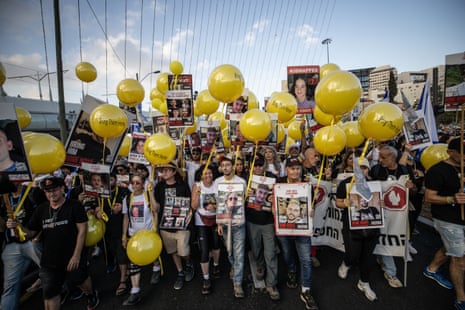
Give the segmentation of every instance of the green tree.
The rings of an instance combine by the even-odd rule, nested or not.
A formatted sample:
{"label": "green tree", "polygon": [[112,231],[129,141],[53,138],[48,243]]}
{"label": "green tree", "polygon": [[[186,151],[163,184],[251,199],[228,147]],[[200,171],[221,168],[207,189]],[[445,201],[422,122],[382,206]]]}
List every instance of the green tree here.
{"label": "green tree", "polygon": [[394,97],[397,95],[398,91],[396,79],[392,70],[391,70],[388,84],[389,94],[389,102],[393,103],[394,101]]}

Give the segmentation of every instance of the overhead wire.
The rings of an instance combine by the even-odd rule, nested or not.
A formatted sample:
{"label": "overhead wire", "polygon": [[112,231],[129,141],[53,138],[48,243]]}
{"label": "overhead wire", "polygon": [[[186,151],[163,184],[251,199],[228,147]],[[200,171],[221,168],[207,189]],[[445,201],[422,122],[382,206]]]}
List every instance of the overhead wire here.
{"label": "overhead wire", "polygon": [[108,41],[107,36],[108,30],[107,5],[107,0],[105,0],[105,25],[105,32],[104,30],[106,40],[105,41],[105,81],[106,87],[105,92],[106,96],[106,100],[107,104],[109,102],[108,98],[109,94],[108,81]]}
{"label": "overhead wire", "polygon": [[[194,47],[193,49],[195,37],[196,31],[196,27],[197,21],[196,23],[197,11],[199,1],[195,1],[196,5],[196,6],[193,16],[194,14],[194,22],[192,36],[192,41],[190,47],[190,55],[189,68],[188,72],[194,73],[193,70],[193,63],[192,63],[194,52]],[[190,2],[189,0],[189,8],[190,6],[191,0]],[[188,45],[189,44],[186,44],[186,50]],[[190,13],[190,8],[189,11]]]}
{"label": "overhead wire", "polygon": [[140,80],[141,76],[140,78],[141,73],[142,55],[142,43],[143,39],[142,35],[143,27],[143,16],[144,0],[141,0],[140,20],[140,24],[139,43],[139,60],[138,75],[137,75]]}
{"label": "overhead wire", "polygon": [[166,0],[165,0],[164,5],[163,23],[162,32],[162,46],[161,48],[162,52],[160,62],[160,66],[161,70],[163,70],[164,54],[165,35],[166,17],[166,11],[167,5]]}
{"label": "overhead wire", "polygon": [[[151,53],[150,68],[150,72],[154,72],[154,67],[153,69],[154,63],[154,54],[155,38],[156,12],[156,7],[157,1],[155,0],[154,3],[153,13],[152,32],[152,42]],[[153,79],[152,73],[150,76],[150,90],[152,89],[153,85],[152,81]]]}
{"label": "overhead wire", "polygon": [[173,14],[171,30],[170,43],[169,64],[173,59],[172,60],[173,50],[172,52],[173,45],[173,41],[175,33],[175,29],[174,24],[175,26],[176,8],[176,1],[173,1],[173,11],[172,9]]}
{"label": "overhead wire", "polygon": [[[81,12],[80,1],[82,0],[78,0],[77,4],[78,8],[78,22],[79,40],[79,46],[80,62],[84,61],[83,60],[82,53],[82,42],[81,23]],[[81,81],[81,85],[82,99],[84,98],[84,83],[85,82]]]}
{"label": "overhead wire", "polygon": [[124,35],[125,40],[124,41],[124,77],[126,80],[127,74],[126,76],[127,70],[126,72],[127,64],[127,27],[128,23],[127,22],[128,4],[128,0],[125,0],[125,15],[124,32],[125,32]]}

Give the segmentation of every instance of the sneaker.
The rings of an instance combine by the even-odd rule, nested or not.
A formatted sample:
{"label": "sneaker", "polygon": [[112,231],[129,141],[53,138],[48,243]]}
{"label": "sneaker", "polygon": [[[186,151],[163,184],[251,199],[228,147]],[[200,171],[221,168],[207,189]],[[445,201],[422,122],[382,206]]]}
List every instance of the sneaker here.
{"label": "sneaker", "polygon": [[288,275],[288,279],[286,283],[287,287],[291,288],[292,289],[297,288],[298,284],[297,279],[297,274],[294,272],[289,272]]}
{"label": "sneaker", "polygon": [[64,285],[60,294],[60,304],[63,305],[65,304],[68,299],[70,293],[67,287],[65,286]]}
{"label": "sneaker", "polygon": [[377,299],[377,295],[375,293],[371,288],[368,282],[362,282],[360,279],[357,284],[358,289],[363,292],[366,297],[369,301],[373,301]]}
{"label": "sneaker", "polygon": [[68,299],[71,301],[76,301],[81,299],[84,295],[83,291],[81,289],[77,288],[75,288],[75,290],[70,293]]}
{"label": "sneaker", "polygon": [[219,265],[213,265],[213,273],[212,271],[213,276],[215,279],[219,279],[221,275],[221,273]]}
{"label": "sneaker", "polygon": [[244,298],[245,295],[241,284],[234,284],[234,297],[237,298]]}
{"label": "sneaker", "polygon": [[434,272],[429,271],[428,267],[425,267],[424,271],[423,272],[424,276],[425,276],[436,281],[437,283],[443,287],[448,289],[452,289],[453,288],[453,284],[443,275],[438,271]]}
{"label": "sneaker", "polygon": [[203,279],[202,284],[201,294],[203,295],[207,295],[211,293],[211,281],[208,279]]}
{"label": "sneaker", "polygon": [[100,301],[98,296],[98,292],[97,291],[93,291],[95,292],[91,295],[88,295],[87,310],[92,310],[96,309],[99,304]]}
{"label": "sneaker", "polygon": [[338,269],[338,274],[339,278],[344,279],[346,279],[348,274],[348,272],[350,268],[350,266],[347,266],[343,260],[342,262]]}
{"label": "sneaker", "polygon": [[307,310],[317,310],[319,309],[314,299],[310,293],[310,290],[306,290],[308,291],[302,292],[300,294],[300,298],[304,303]]}
{"label": "sneaker", "polygon": [[455,301],[454,304],[455,309],[460,310],[465,310],[465,301]]}
{"label": "sneaker", "polygon": [[185,277],[185,281],[188,282],[192,281],[192,280],[194,277],[194,269],[192,265],[186,265],[184,269]]}
{"label": "sneaker", "polygon": [[389,285],[393,288],[398,288],[403,287],[403,285],[401,281],[395,276],[392,276],[385,272],[384,271],[384,276],[388,282]]}
{"label": "sneaker", "polygon": [[321,264],[318,258],[313,256],[314,257],[311,257],[312,262],[312,266],[315,268],[321,267],[320,266]]}
{"label": "sneaker", "polygon": [[258,281],[262,281],[264,278],[265,273],[263,268],[259,267],[258,269],[257,267],[256,274],[255,273],[256,277],[256,278]]}
{"label": "sneaker", "polygon": [[280,300],[280,294],[276,286],[271,286],[273,287],[266,287],[266,290],[269,295],[271,300],[275,301]]}
{"label": "sneaker", "polygon": [[114,273],[117,269],[117,265],[115,264],[111,264],[113,265],[109,265],[106,270],[106,273],[109,274]]}
{"label": "sneaker", "polygon": [[95,258],[99,256],[101,252],[101,251],[100,247],[96,246],[95,246],[93,251],[92,254],[92,258]]}
{"label": "sneaker", "polygon": [[413,246],[411,242],[408,242],[408,250],[410,254],[415,255],[419,252],[413,247]]}
{"label": "sneaker", "polygon": [[161,275],[161,271],[159,270],[157,271],[153,271],[152,274],[150,281],[150,284],[155,285],[159,283],[160,281]]}
{"label": "sneaker", "polygon": [[182,288],[184,284],[185,275],[183,273],[179,273],[176,280],[174,284],[174,289],[176,290],[178,290],[182,289]]}
{"label": "sneaker", "polygon": [[132,306],[138,304],[141,300],[141,298],[140,293],[136,293],[134,294],[130,294],[130,296],[123,302],[123,306]]}

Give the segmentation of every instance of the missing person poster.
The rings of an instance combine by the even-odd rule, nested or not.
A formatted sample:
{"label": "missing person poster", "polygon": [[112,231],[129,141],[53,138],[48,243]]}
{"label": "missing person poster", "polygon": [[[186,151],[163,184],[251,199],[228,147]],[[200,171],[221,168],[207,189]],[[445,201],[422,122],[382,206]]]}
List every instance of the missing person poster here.
{"label": "missing person poster", "polygon": [[277,179],[258,175],[252,175],[252,179],[250,185],[251,190],[252,188],[252,193],[249,195],[248,200],[247,208],[251,208],[260,211],[265,211],[272,212],[272,198],[273,200],[272,192],[273,186]]}
{"label": "missing person poster", "polygon": [[170,127],[185,127],[192,126],[194,123],[193,102],[192,89],[192,75],[168,75],[169,89],[166,94],[168,110],[169,124]]}
{"label": "missing person poster", "polygon": [[222,224],[235,226],[237,225],[241,225],[245,223],[244,201],[244,184],[240,183],[219,183],[218,186],[218,194],[217,209],[216,220],[217,224]]}
{"label": "missing person poster", "polygon": [[106,165],[96,164],[82,163],[81,168],[83,173],[84,185],[84,193],[90,196],[108,198],[110,197],[110,168]]}
{"label": "missing person poster", "polygon": [[274,206],[273,206],[275,217],[275,228],[277,236],[312,236],[313,232],[313,226],[311,214],[311,205],[312,201],[311,188],[309,183],[276,183],[273,188],[274,196]]}
{"label": "missing person poster", "polygon": [[131,147],[128,158],[128,162],[138,163],[146,165],[150,164],[146,158],[145,159],[144,150],[144,145],[147,138],[147,137],[148,136],[143,133],[133,133],[131,137]]}
{"label": "missing person poster", "polygon": [[444,90],[445,88],[444,103],[444,111],[455,111],[460,109],[461,105],[465,103],[465,52],[461,53],[446,55],[445,64],[446,62],[445,73],[445,83]]}
{"label": "missing person poster", "polygon": [[[381,183],[378,181],[371,181],[367,183],[372,194],[371,200],[366,200],[357,191],[356,186],[352,186],[349,196],[349,219],[350,229],[360,229],[379,228],[384,227],[384,220],[382,204],[382,192]],[[348,190],[351,184],[347,184]]]}
{"label": "missing person poster", "polygon": [[186,197],[167,196],[165,200],[165,207],[163,208],[163,212],[160,224],[160,229],[165,229],[186,230],[188,224],[192,215],[190,207],[190,198]]}

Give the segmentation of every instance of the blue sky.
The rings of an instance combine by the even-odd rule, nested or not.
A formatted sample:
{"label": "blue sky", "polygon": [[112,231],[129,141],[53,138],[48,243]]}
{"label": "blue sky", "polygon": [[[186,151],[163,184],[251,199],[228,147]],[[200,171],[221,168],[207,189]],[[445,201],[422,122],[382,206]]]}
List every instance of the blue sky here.
{"label": "blue sky", "polygon": [[[168,72],[170,60],[179,60],[184,66],[184,73],[193,74],[194,89],[200,91],[207,88],[208,75],[216,66],[227,63],[235,65],[243,74],[246,85],[263,104],[263,97],[281,89],[281,80],[286,80],[286,66],[291,65],[324,65],[327,61],[327,49],[320,42],[327,37],[332,39],[329,49],[330,62],[336,63],[344,70],[389,65],[396,67],[399,72],[420,70],[445,63],[445,55],[465,52],[465,0],[425,0],[384,1],[378,0],[323,0],[319,1],[305,0],[155,0],[117,0],[107,1],[107,12],[102,0],[80,0],[80,20],[76,0],[63,0],[60,4],[64,69],[70,70],[64,74],[65,101],[78,103],[83,93],[117,104],[115,93],[117,83],[125,78],[135,78],[136,72],[142,78],[152,71]],[[47,70],[44,39],[47,47],[48,72],[56,72],[52,0],[43,0],[45,39],[42,24],[40,2],[36,0],[2,0],[0,7],[0,30],[1,35],[0,60],[4,65],[8,77],[26,75],[42,77]],[[30,78],[6,80],[4,90],[12,96],[39,98],[38,82]],[[92,62],[99,73],[96,81],[83,85],[74,74],[74,66],[82,60]],[[44,98],[48,100],[49,78],[54,101],[58,98],[56,74],[51,74],[40,81]],[[146,92],[144,109],[148,109],[150,91],[156,84],[156,75],[148,75],[143,82]],[[105,42],[104,29],[110,41]]]}

